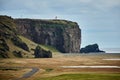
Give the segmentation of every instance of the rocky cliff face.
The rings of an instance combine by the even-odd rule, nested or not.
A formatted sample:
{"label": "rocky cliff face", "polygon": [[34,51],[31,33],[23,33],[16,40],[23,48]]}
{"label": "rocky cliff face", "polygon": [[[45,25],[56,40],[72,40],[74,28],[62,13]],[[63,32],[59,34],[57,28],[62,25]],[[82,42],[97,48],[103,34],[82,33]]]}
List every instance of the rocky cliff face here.
{"label": "rocky cliff face", "polygon": [[74,22],[63,20],[46,20],[30,19],[15,19],[15,22],[17,26],[17,29],[19,33],[20,34],[24,36],[37,43],[53,46],[60,51],[64,53],[78,53],[80,51],[81,37],[81,30],[79,28],[78,24]]}

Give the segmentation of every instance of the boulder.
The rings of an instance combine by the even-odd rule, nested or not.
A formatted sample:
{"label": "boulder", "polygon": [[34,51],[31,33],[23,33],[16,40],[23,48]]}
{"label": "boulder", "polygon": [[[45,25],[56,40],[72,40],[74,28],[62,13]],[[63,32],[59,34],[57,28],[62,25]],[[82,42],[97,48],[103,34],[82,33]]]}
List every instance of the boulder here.
{"label": "boulder", "polygon": [[38,45],[35,50],[34,52],[35,58],[52,58],[52,52],[48,51],[47,51],[43,49]]}

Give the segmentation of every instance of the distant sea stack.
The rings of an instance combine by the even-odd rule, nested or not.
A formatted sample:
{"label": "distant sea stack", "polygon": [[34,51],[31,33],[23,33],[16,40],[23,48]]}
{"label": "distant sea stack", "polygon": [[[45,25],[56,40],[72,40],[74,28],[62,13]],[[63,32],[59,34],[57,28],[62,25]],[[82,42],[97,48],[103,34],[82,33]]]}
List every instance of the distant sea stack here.
{"label": "distant sea stack", "polygon": [[16,24],[17,30],[22,36],[26,37],[31,40],[35,42],[40,44],[49,45],[54,47],[60,51],[60,52],[67,53],[78,53],[80,52],[81,38],[81,30],[76,22],[69,21],[65,20],[57,20],[59,19],[48,20],[32,19],[14,19],[14,20]]}
{"label": "distant sea stack", "polygon": [[100,50],[98,44],[93,44],[89,45],[85,47],[80,49],[80,53],[102,53],[100,52],[105,53],[105,51]]}

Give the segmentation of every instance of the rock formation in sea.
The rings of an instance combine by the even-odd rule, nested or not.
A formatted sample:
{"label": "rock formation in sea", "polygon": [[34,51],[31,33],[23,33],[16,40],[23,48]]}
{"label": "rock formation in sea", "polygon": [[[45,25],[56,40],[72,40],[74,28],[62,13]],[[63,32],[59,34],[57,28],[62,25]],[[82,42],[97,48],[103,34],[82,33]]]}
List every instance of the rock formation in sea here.
{"label": "rock formation in sea", "polygon": [[105,51],[100,50],[98,44],[93,44],[91,45],[85,46],[85,47],[80,49],[80,53],[96,53],[100,52],[105,53]]}

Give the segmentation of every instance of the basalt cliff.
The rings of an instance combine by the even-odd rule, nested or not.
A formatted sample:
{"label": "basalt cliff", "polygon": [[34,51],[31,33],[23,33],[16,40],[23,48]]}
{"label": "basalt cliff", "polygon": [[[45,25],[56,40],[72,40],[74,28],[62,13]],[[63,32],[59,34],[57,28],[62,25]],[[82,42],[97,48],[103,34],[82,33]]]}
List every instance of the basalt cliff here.
{"label": "basalt cliff", "polygon": [[45,45],[49,45],[54,47],[60,51],[60,52],[65,53],[79,53],[80,49],[81,39],[81,31],[77,23],[75,22],[65,20],[61,20],[55,19],[49,20],[33,19],[14,19],[14,21],[16,25],[18,33],[23,36],[35,42],[36,43],[42,44]]}
{"label": "basalt cliff", "polygon": [[34,58],[41,57],[46,57],[51,58],[53,54],[60,53],[60,52],[65,53],[78,53],[80,52],[81,36],[81,31],[77,23],[75,22],[70,21],[66,20],[62,20],[54,19],[49,20],[33,19],[14,19],[8,16],[0,15],[0,58],[6,58],[23,57],[27,58],[36,57]]}

